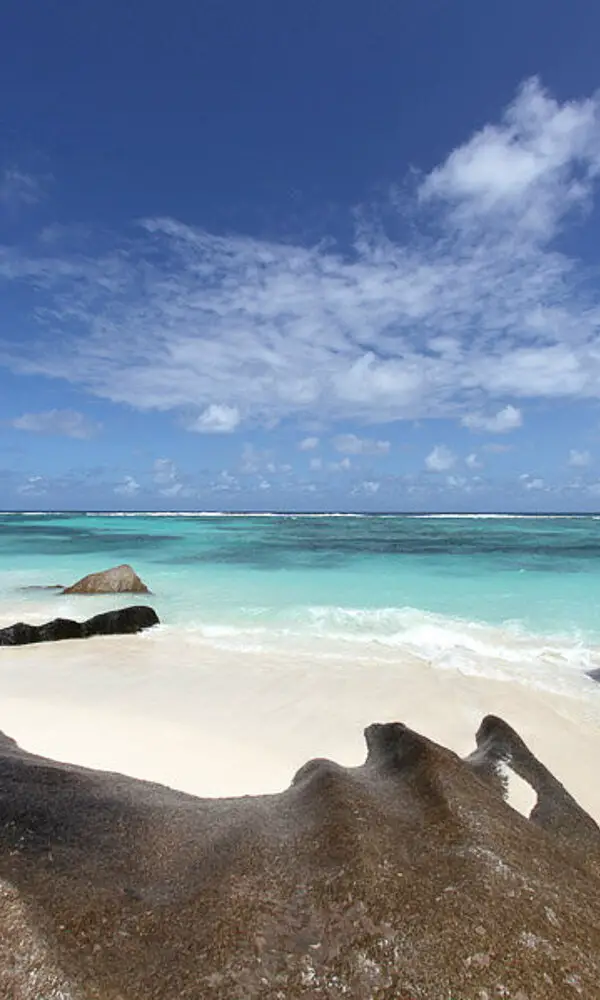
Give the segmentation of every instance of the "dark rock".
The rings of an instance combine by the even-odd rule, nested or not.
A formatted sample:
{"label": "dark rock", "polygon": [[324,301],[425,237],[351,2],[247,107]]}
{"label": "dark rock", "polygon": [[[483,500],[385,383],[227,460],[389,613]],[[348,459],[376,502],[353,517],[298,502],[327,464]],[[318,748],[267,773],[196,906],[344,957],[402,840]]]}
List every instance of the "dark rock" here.
{"label": "dark rock", "polygon": [[0,646],[10,646],[88,637],[96,635],[121,634],[130,634],[139,632],[159,623],[158,614],[149,606],[133,606],[99,614],[81,623],[68,619],[57,618],[38,627],[21,622],[0,631]]}
{"label": "dark rock", "polygon": [[[478,750],[466,761],[397,723],[371,726],[365,732],[369,754],[364,765],[349,769],[319,758],[303,766],[286,792],[234,799],[200,799],[153,784],[58,763],[23,752],[12,741],[0,739],[0,881],[0,996],[36,1000],[42,997],[228,1000],[232,998],[349,1000],[434,1000],[508,997],[535,1000],[597,997],[600,978],[600,830],[501,719],[487,718],[478,733]],[[528,820],[508,806],[499,792],[498,770],[517,766],[539,788],[541,800]]]}
{"label": "dark rock", "polygon": [[84,628],[84,624],[68,619],[58,618],[39,626],[37,640],[39,642],[45,642],[62,640],[67,639],[81,638],[85,636]]}
{"label": "dark rock", "polygon": [[590,678],[596,681],[600,681],[600,667],[589,672],[588,675]]}
{"label": "dark rock", "polygon": [[96,615],[84,622],[82,628],[85,635],[131,634],[136,633],[160,623],[158,617],[153,608],[141,605],[119,609]]}
{"label": "dark rock", "polygon": [[123,564],[100,572],[90,574],[63,590],[63,594],[89,594],[112,593],[149,593],[149,590],[130,565]]}
{"label": "dark rock", "polygon": [[19,645],[23,645],[39,641],[38,637],[39,627],[20,622],[8,627],[0,630],[0,645],[10,646]]}

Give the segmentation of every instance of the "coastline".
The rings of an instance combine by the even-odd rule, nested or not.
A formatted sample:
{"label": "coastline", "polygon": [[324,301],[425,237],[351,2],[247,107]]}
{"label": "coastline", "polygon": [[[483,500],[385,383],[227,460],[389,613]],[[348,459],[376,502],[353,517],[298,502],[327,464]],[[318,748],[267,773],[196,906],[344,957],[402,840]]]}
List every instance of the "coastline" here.
{"label": "coastline", "polygon": [[[400,721],[464,756],[475,747],[475,731],[484,715],[498,714],[517,730],[530,748],[586,810],[600,823],[600,791],[595,774],[600,735],[600,685],[582,677],[580,695],[551,693],[507,680],[501,681],[433,667],[423,660],[389,651],[386,658],[362,656],[326,659],[303,651],[227,651],[200,639],[160,629],[140,636],[116,636],[3,649],[0,654],[2,689],[0,729],[29,751],[60,760],[162,783],[199,796],[244,795],[278,791],[288,786],[296,770],[312,757],[327,757],[350,767],[364,760],[363,729],[372,722]],[[525,814],[533,803],[531,789],[518,781],[511,783],[509,802]]]}

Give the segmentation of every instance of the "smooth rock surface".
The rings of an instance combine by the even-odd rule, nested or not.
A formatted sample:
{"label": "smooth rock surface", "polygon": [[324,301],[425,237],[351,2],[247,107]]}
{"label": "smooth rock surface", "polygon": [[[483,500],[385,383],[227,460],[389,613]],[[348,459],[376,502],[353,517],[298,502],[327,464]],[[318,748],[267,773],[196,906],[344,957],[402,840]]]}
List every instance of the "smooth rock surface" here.
{"label": "smooth rock surface", "polygon": [[[322,998],[329,1000],[444,1000],[597,998],[600,979],[600,830],[504,721],[487,716],[477,735],[477,750],[465,760],[398,723],[370,726],[365,732],[368,754],[363,766],[347,769],[325,759],[310,760],[281,794],[231,799],[200,799],[150,783],[58,763],[26,753],[5,736],[0,741],[0,998],[28,1000],[220,1000]],[[502,769],[514,768],[539,794],[530,820],[513,811],[502,798]]]}
{"label": "smooth rock surface", "polygon": [[99,614],[83,622],[79,622],[69,619],[58,618],[39,626],[23,623],[19,623],[0,630],[0,646],[12,646],[69,639],[86,638],[96,635],[123,634],[137,633],[160,622],[153,608],[141,605],[124,608]]}
{"label": "smooth rock surface", "polygon": [[63,594],[91,594],[114,593],[149,593],[149,590],[130,565],[122,564],[103,571],[90,574],[63,590]]}

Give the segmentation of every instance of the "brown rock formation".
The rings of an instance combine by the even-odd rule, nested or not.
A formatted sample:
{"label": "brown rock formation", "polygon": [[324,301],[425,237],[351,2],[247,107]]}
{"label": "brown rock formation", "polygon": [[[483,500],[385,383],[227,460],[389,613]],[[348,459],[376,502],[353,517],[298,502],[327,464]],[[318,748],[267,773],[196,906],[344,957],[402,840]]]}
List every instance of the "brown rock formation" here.
{"label": "brown rock formation", "polygon": [[106,570],[90,574],[63,590],[63,594],[94,594],[123,592],[140,593],[149,593],[149,590],[130,565],[122,564]]}
{"label": "brown rock formation", "polygon": [[[488,717],[478,733],[478,750],[466,761],[397,723],[367,728],[368,760],[359,768],[343,768],[328,760],[310,760],[281,795],[204,800],[148,783],[60,764],[26,753],[4,736],[0,749],[0,997],[24,1000],[280,1000],[343,1000],[490,1000],[502,997],[517,1000],[597,1000],[600,977],[600,830],[503,721]],[[528,821],[503,802],[500,768],[513,767],[538,790],[539,802]]]}

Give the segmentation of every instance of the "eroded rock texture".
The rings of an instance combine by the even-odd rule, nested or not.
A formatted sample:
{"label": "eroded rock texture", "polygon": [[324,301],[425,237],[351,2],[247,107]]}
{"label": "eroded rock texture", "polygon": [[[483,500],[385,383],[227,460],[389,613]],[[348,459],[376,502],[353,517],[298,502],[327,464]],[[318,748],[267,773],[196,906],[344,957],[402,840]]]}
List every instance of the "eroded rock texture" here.
{"label": "eroded rock texture", "polygon": [[[0,754],[0,997],[25,1000],[222,1000],[318,998],[388,1000],[597,999],[600,980],[600,830],[503,721],[488,716],[478,734],[478,750],[466,761],[399,724],[373,725],[365,731],[369,756],[363,766],[349,770],[327,760],[312,760],[299,771],[288,791],[273,796],[202,800],[152,784],[60,764],[28,754],[4,737]],[[503,802],[500,768],[513,767],[539,791],[539,801],[529,821]]]}
{"label": "eroded rock texture", "polygon": [[70,639],[85,638],[97,635],[122,634],[134,634],[158,624],[159,620],[155,611],[147,606],[140,605],[115,610],[99,614],[83,622],[79,622],[69,619],[58,618],[39,626],[21,622],[0,630],[0,646],[13,646]]}

